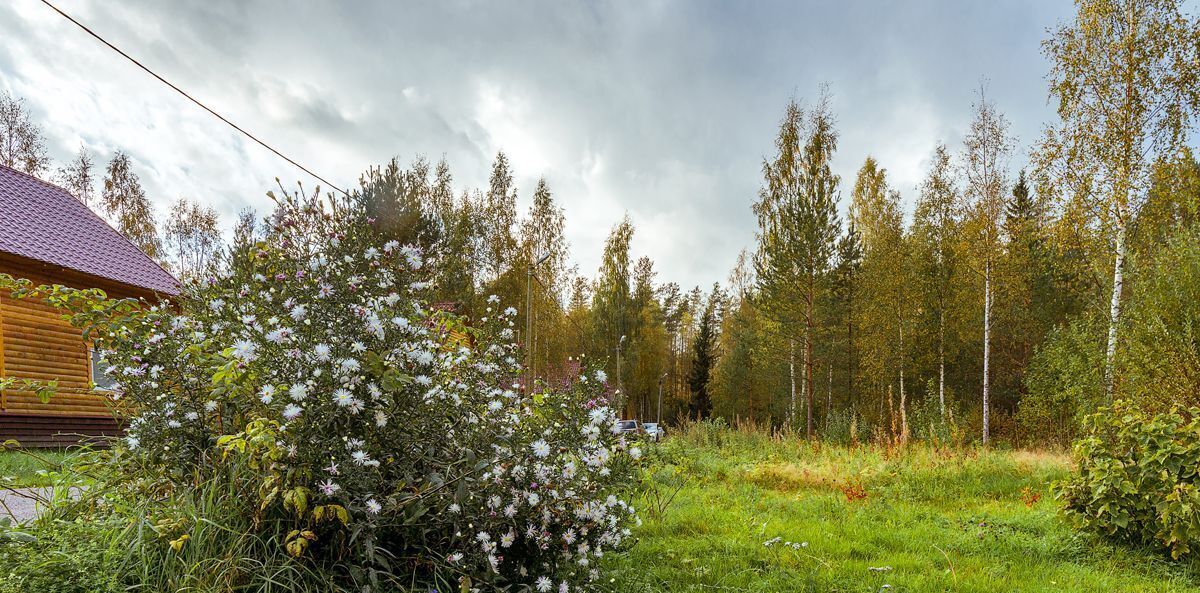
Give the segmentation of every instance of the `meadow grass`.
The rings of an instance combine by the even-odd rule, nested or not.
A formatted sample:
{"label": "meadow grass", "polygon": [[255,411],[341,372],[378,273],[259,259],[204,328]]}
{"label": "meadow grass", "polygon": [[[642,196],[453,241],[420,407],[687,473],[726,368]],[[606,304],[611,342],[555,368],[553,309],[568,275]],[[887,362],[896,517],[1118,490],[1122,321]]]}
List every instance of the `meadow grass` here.
{"label": "meadow grass", "polygon": [[824,446],[755,431],[713,428],[700,425],[651,448],[645,458],[649,484],[634,498],[644,521],[628,554],[609,559],[611,591],[901,591],[905,592],[1200,591],[1200,563],[1172,562],[1158,552],[1115,545],[1075,530],[1060,517],[1051,484],[1071,473],[1071,459],[1063,453],[947,448],[919,444],[899,448]]}
{"label": "meadow grass", "polygon": [[40,449],[30,450],[8,449],[0,451],[0,485],[8,487],[21,487],[48,486],[53,482],[53,478],[48,472],[59,471],[64,461],[70,459],[71,453],[68,449]]}

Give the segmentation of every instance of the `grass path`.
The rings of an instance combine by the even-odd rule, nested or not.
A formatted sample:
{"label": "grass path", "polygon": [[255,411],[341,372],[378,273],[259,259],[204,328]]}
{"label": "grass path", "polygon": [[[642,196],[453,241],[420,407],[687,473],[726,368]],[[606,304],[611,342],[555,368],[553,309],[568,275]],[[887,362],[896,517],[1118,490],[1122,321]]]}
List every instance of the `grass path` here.
{"label": "grass path", "polygon": [[[1111,545],[1071,529],[1058,515],[1049,484],[1067,475],[1071,467],[1066,456],[1023,452],[986,452],[946,453],[918,445],[892,457],[880,449],[815,448],[751,433],[706,431],[679,436],[654,449],[646,459],[655,487],[640,497],[643,525],[636,534],[639,541],[626,557],[614,558],[612,591],[890,591],[917,592],[1200,591],[1200,563],[1171,563],[1155,552]],[[655,512],[655,492],[665,498],[678,488],[678,494],[662,514]],[[852,501],[846,496],[860,485],[866,498]]]}

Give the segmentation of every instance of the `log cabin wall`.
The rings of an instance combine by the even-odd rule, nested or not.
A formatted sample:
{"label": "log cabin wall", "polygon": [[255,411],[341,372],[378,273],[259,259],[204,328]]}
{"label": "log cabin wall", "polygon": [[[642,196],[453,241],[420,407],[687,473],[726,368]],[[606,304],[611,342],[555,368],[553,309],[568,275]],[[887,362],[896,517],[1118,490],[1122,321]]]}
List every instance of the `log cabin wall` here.
{"label": "log cabin wall", "polygon": [[[34,392],[12,389],[0,390],[0,440],[14,439],[26,446],[52,447],[72,444],[84,437],[117,435],[120,431],[119,422],[115,419],[106,396],[91,391],[91,363],[89,347],[83,340],[82,331],[62,318],[62,312],[42,302],[28,299],[13,299],[7,291],[0,291],[0,376],[41,381],[58,380],[59,392],[44,404]],[[37,284],[58,284],[79,288],[101,288],[112,297],[132,297],[153,298],[151,293],[102,279],[0,253],[0,272],[19,278],[26,278]]]}

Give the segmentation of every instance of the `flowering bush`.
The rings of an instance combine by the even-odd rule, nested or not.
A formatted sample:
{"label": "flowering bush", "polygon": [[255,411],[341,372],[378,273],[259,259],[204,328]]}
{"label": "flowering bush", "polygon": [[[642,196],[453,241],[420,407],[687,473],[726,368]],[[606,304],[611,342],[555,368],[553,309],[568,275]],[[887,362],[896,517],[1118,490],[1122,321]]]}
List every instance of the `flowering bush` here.
{"label": "flowering bush", "polygon": [[[257,498],[247,512],[295,560],[338,571],[342,583],[356,591],[409,587],[546,592],[576,590],[598,577],[596,560],[626,542],[635,510],[617,497],[630,481],[640,450],[614,431],[615,416],[605,400],[603,373],[584,374],[563,389],[521,393],[512,310],[491,297],[486,314],[469,326],[454,315],[433,311],[424,303],[423,258],[419,250],[382,239],[353,201],[337,202],[329,209],[313,198],[281,197],[264,241],[234,248],[227,274],[188,288],[179,303],[92,321],[92,334],[122,401],[137,412],[129,424],[123,455],[139,468],[139,486],[165,498],[233,465],[249,469],[230,478],[248,483]],[[164,506],[157,524],[165,545],[182,554],[200,517],[175,516]]]}

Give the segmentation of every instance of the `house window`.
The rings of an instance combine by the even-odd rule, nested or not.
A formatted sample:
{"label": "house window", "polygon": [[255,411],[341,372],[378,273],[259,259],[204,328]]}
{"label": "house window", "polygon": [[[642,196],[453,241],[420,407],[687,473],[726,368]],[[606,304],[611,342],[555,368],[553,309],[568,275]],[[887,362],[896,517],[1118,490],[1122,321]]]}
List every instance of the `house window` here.
{"label": "house window", "polygon": [[105,373],[104,366],[94,348],[89,347],[89,356],[91,379],[94,389],[104,391],[114,391],[117,384],[115,380],[110,377]]}

